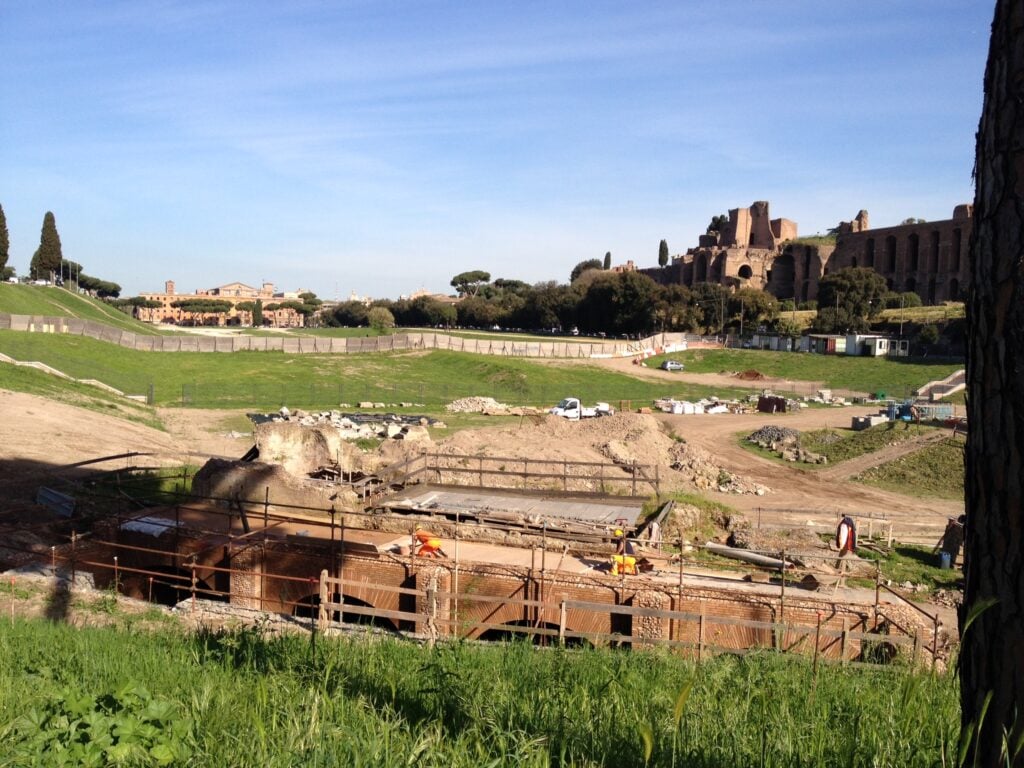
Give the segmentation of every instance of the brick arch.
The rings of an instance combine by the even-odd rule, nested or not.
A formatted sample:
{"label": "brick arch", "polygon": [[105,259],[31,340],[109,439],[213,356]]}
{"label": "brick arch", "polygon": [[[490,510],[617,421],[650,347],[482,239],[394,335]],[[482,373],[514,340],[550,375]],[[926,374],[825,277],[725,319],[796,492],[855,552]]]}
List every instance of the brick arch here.
{"label": "brick arch", "polygon": [[[346,624],[353,624],[373,626],[391,631],[399,630],[395,622],[389,619],[356,613],[332,611],[333,615],[327,617],[332,621],[340,621]],[[291,612],[291,616],[306,618],[316,618],[319,613],[320,598],[318,593],[313,593],[296,600]],[[364,608],[376,608],[364,600],[346,595],[344,599],[344,604]],[[341,596],[338,592],[331,597],[331,603],[341,602]]]}
{"label": "brick arch", "polygon": [[[149,599],[158,604],[172,606],[192,597],[192,569],[161,563],[143,563],[131,567],[145,573],[126,572],[119,579],[119,590],[127,596],[139,599]],[[210,580],[200,577],[197,567],[196,588],[195,596],[199,599],[226,602],[229,598],[212,587]]]}

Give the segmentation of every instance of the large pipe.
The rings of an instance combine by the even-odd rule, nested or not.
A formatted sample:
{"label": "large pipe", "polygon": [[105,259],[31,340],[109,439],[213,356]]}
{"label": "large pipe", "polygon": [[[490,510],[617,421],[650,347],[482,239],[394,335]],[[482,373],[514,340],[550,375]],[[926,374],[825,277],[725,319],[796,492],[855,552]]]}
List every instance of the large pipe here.
{"label": "large pipe", "polygon": [[781,559],[712,542],[708,542],[704,546],[705,550],[711,553],[767,567],[778,569],[785,567],[793,567],[792,563]]}

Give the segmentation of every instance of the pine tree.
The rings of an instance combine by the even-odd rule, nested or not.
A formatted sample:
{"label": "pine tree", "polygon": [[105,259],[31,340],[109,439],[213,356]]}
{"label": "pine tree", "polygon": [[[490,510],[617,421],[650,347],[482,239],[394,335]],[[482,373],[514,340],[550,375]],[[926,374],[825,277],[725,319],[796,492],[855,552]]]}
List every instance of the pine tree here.
{"label": "pine tree", "polygon": [[62,256],[61,244],[53,213],[47,211],[44,217],[41,233],[40,245],[33,256],[31,266],[31,276],[35,279],[50,279],[51,274],[58,274],[61,268]]}
{"label": "pine tree", "polygon": [[9,257],[9,237],[5,214],[0,204],[0,278],[6,277],[7,265]]}
{"label": "pine tree", "polygon": [[612,256],[610,251],[605,253],[603,264],[603,268],[608,271],[611,267]]}
{"label": "pine tree", "polygon": [[658,261],[659,266],[663,267],[667,266],[669,259],[669,250],[666,240],[662,239],[660,243]]}

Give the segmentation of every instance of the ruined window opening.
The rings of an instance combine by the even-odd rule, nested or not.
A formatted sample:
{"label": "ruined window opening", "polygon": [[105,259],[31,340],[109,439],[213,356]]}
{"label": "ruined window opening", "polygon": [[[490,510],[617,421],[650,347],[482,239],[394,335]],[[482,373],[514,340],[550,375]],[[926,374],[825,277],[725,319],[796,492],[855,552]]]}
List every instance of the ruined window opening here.
{"label": "ruined window opening", "polygon": [[908,256],[909,266],[908,271],[915,272],[919,270],[919,236],[915,233],[908,236]]}
{"label": "ruined window opening", "polygon": [[865,267],[874,268],[875,264],[875,243],[874,238],[868,238],[866,242],[865,251]]}
{"label": "ruined window opening", "polygon": [[886,271],[891,272],[896,272],[896,240],[895,236],[888,236],[886,239]]}
{"label": "ruined window opening", "polygon": [[930,238],[929,261],[928,269],[931,273],[935,273],[938,271],[939,257],[939,251],[940,235],[939,231],[936,230],[931,232]]}
{"label": "ruined window opening", "polygon": [[953,230],[953,238],[950,270],[957,273],[960,271],[961,261],[962,233],[961,229],[957,228]]}

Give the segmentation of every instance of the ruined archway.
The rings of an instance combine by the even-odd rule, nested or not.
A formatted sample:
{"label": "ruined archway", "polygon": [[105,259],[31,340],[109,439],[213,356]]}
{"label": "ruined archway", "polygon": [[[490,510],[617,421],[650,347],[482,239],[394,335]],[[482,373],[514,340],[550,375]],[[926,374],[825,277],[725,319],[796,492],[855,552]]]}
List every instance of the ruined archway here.
{"label": "ruined archway", "polygon": [[[130,573],[124,577],[121,583],[121,591],[128,596],[146,600],[166,606],[173,606],[192,597],[192,573],[190,569],[161,564],[138,566],[137,570],[143,573]],[[227,602],[228,597],[212,588],[208,581],[197,577],[195,585],[195,596],[200,599],[223,602]]]}
{"label": "ruined archway", "polygon": [[740,266],[737,274],[741,279],[748,280],[752,277],[753,273],[751,266],[746,264]]}
{"label": "ruined archway", "polygon": [[794,258],[791,251],[788,249],[772,262],[767,290],[780,299],[790,299],[795,297],[795,269]]}
{"label": "ruined archway", "polygon": [[694,259],[694,282],[697,283],[707,282],[707,274],[708,270],[707,265],[708,257],[704,254],[697,254]]}

